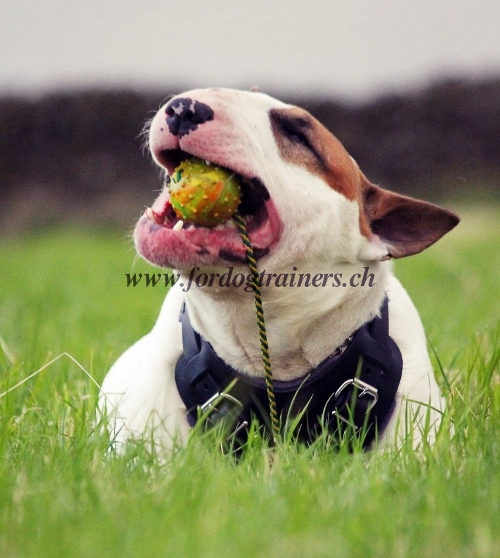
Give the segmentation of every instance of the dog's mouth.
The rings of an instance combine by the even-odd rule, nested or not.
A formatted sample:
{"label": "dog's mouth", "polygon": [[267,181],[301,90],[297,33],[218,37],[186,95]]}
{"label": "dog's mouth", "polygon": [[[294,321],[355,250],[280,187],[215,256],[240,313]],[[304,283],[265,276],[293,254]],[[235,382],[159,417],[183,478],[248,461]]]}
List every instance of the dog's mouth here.
{"label": "dog's mouth", "polygon": [[[148,260],[157,265],[182,269],[194,265],[220,265],[221,261],[246,263],[246,250],[234,221],[230,219],[213,227],[202,226],[179,218],[171,204],[169,188],[170,177],[182,162],[194,156],[180,149],[163,150],[155,156],[166,172],[166,186],[151,208],[147,208],[136,228],[135,239],[137,249]],[[261,258],[267,254],[280,235],[280,221],[268,190],[262,180],[256,176],[245,176],[226,166],[218,165],[233,174],[241,188],[241,200],[237,210],[244,220],[255,258]]]}
{"label": "dog's mouth", "polygon": [[[167,174],[165,191],[158,199],[151,210],[147,212],[148,216],[158,224],[178,231],[193,228],[200,228],[200,225],[179,218],[173,209],[168,190],[168,184],[175,169],[184,161],[193,158],[189,154],[180,150],[169,150],[161,152],[160,156],[162,165],[167,169]],[[238,211],[243,217],[249,233],[257,229],[269,218],[265,202],[270,200],[270,196],[268,190],[259,178],[247,178],[230,169],[226,169],[234,176],[241,187],[241,201],[238,207]],[[229,220],[217,226],[218,231],[227,226],[234,227],[234,221]],[[205,161],[208,165],[212,163]]]}

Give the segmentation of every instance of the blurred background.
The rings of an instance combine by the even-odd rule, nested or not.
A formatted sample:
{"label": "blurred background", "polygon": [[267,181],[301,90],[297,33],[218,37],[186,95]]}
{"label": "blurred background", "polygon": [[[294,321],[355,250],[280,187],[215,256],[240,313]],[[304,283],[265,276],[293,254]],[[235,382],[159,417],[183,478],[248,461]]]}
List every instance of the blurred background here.
{"label": "blurred background", "polygon": [[66,223],[131,226],[146,205],[151,203],[161,185],[158,173],[142,149],[141,129],[168,96],[193,87],[218,86],[249,88],[257,84],[264,91],[307,108],[339,137],[371,180],[391,189],[436,201],[447,200],[453,204],[476,199],[488,203],[500,199],[500,3],[496,0],[312,0],[305,2],[278,0],[143,0],[131,3],[116,0],[76,2],[64,0],[2,0],[0,7],[0,232],[15,234]]}

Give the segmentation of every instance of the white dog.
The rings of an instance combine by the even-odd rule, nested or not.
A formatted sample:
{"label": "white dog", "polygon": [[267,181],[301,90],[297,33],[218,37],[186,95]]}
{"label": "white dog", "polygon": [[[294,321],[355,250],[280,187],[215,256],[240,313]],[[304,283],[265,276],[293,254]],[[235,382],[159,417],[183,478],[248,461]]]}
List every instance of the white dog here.
{"label": "white dog", "polygon": [[[303,412],[298,431],[302,439],[311,439],[321,423],[334,431],[350,420],[355,429],[368,423],[366,447],[375,440],[388,444],[409,434],[417,444],[425,427],[438,424],[442,402],[429,360],[423,328],[415,307],[393,274],[390,259],[416,254],[432,244],[458,223],[457,215],[434,205],[392,193],[370,183],[338,140],[307,112],[261,93],[221,89],[192,90],[170,100],[156,115],[150,126],[149,145],[154,160],[170,176],[182,160],[194,156],[235,172],[244,190],[240,206],[258,262],[276,398],[281,419]],[[117,360],[103,382],[100,409],[107,416],[115,443],[148,435],[158,447],[168,450],[176,439],[184,441],[201,408],[214,419],[230,411],[237,429],[243,428],[255,413],[263,424],[267,421],[262,359],[253,295],[243,277],[249,275],[244,246],[233,220],[209,229],[179,220],[170,203],[168,185],[136,225],[134,237],[138,253],[155,265],[176,269],[180,278],[168,293],[155,327]],[[224,393],[236,378],[234,390]],[[409,415],[413,432],[407,432]]]}

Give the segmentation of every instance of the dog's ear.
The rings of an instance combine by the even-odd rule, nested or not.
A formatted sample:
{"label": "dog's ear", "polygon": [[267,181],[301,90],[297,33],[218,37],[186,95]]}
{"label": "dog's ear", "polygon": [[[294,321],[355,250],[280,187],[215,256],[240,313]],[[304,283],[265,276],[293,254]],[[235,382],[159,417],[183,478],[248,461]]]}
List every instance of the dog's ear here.
{"label": "dog's ear", "polygon": [[458,224],[460,218],[450,211],[429,203],[391,192],[372,184],[363,175],[362,196],[364,215],[373,234],[377,235],[387,251],[385,258],[398,258],[418,253],[434,243]]}

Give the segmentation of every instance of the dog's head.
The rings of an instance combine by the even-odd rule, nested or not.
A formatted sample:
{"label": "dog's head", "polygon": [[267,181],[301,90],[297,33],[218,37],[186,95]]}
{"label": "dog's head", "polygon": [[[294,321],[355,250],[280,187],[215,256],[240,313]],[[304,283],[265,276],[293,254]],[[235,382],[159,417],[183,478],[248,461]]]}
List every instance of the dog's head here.
{"label": "dog's head", "polygon": [[[260,259],[267,258],[266,267],[289,265],[302,261],[340,263],[372,262],[414,254],[431,245],[458,223],[458,217],[450,212],[428,203],[392,193],[370,183],[337,139],[307,112],[261,93],[221,89],[192,90],[175,97],[159,110],[150,125],[149,146],[154,160],[170,175],[182,160],[194,156],[228,169],[237,174],[243,191],[239,211],[243,215],[256,256]],[[196,266],[220,267],[245,262],[245,249],[234,223],[230,221],[211,229],[186,222],[182,229],[169,202],[167,187],[136,225],[135,240],[139,254],[156,265],[184,269]]]}

